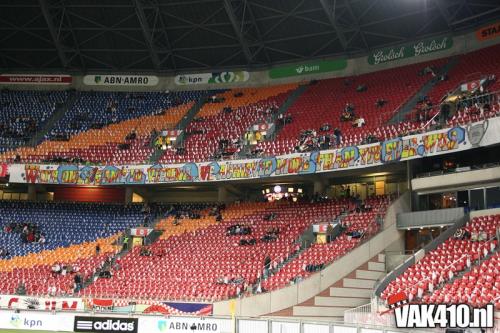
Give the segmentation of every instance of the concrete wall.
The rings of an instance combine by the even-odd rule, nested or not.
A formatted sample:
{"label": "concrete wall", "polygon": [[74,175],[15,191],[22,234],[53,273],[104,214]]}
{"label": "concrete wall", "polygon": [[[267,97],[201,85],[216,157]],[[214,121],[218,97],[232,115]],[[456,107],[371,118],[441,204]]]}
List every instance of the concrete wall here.
{"label": "concrete wall", "polygon": [[[454,41],[453,45],[450,49],[421,56],[392,61],[376,65],[370,65],[367,60],[367,56],[360,57],[349,59],[346,68],[340,71],[325,73],[290,77],[279,79],[270,79],[268,75],[268,70],[251,71],[250,79],[246,82],[223,84],[190,85],[180,86],[175,84],[174,80],[174,76],[160,76],[158,85],[151,87],[120,87],[88,86],[83,84],[83,75],[73,75],[73,84],[70,86],[32,86],[14,85],[8,88],[15,89],[36,89],[55,90],[71,88],[86,91],[92,90],[115,91],[119,90],[126,91],[158,91],[220,89],[239,87],[260,87],[295,82],[309,81],[313,79],[322,79],[351,76],[397,67],[404,66],[410,64],[423,62],[465,53],[496,44],[500,42],[499,38],[481,42],[477,40],[473,31],[465,34],[453,37]],[[105,74],[103,73],[91,73],[94,74]]]}
{"label": "concrete wall", "polygon": [[472,185],[478,185],[490,183],[497,181],[500,181],[500,167],[495,167],[486,169],[460,172],[449,174],[412,179],[412,187],[414,191],[429,191],[448,188],[452,187]]}
{"label": "concrete wall", "polygon": [[[258,316],[282,310],[298,304],[316,295],[347,275],[355,269],[381,252],[390,244],[400,241],[403,237],[403,233],[396,230],[396,217],[398,213],[409,210],[409,194],[406,193],[389,207],[385,219],[384,230],[365,243],[356,248],[327,267],[322,271],[315,274],[298,284],[290,286],[274,291],[258,295],[243,298],[236,301],[236,316]],[[213,315],[230,315],[229,305],[230,301],[223,301],[214,303]]]}

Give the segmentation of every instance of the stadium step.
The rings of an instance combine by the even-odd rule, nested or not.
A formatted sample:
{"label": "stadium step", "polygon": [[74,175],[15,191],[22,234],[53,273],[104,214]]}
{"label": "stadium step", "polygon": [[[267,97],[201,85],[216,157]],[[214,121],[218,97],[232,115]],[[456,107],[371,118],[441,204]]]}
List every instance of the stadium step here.
{"label": "stadium step", "polygon": [[385,254],[379,254],[355,269],[349,274],[324,291],[300,304],[284,310],[271,314],[271,316],[288,316],[301,319],[318,320],[343,321],[343,315],[346,310],[365,304],[369,303],[375,285],[378,279],[385,275]]}
{"label": "stadium step", "polygon": [[369,303],[373,287],[378,279],[384,275],[385,262],[385,256],[381,254],[376,256],[366,263],[362,265],[345,277],[336,283],[326,291],[320,294],[298,306],[293,307],[293,317],[306,316],[320,318],[337,321],[343,321],[343,314],[345,310],[365,304]]}

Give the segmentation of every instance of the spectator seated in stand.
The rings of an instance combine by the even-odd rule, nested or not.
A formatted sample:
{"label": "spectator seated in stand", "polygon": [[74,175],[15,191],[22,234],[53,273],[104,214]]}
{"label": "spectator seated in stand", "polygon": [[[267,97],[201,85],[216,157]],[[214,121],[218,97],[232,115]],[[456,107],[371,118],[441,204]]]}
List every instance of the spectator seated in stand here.
{"label": "spectator seated in stand", "polygon": [[375,102],[375,106],[378,108],[382,108],[382,107],[387,104],[387,100],[383,99],[385,98],[380,98]]}
{"label": "spectator seated in stand", "polygon": [[365,124],[365,119],[362,117],[360,117],[352,121],[352,126],[356,128],[356,127],[359,128],[364,126]]}
{"label": "spectator seated in stand", "polygon": [[361,84],[357,86],[356,91],[359,92],[364,92],[368,90],[366,89],[368,89],[366,84]]}

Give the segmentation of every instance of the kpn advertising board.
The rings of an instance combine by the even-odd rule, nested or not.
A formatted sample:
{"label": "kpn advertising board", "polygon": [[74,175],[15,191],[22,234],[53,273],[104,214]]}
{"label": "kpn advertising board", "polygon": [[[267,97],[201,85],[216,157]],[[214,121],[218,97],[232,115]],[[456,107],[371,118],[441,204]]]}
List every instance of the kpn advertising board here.
{"label": "kpn advertising board", "polygon": [[41,331],[63,331],[72,332],[75,314],[57,312],[59,313],[28,311],[0,311],[0,329],[3,329],[11,331],[16,330],[24,331],[28,330]]}

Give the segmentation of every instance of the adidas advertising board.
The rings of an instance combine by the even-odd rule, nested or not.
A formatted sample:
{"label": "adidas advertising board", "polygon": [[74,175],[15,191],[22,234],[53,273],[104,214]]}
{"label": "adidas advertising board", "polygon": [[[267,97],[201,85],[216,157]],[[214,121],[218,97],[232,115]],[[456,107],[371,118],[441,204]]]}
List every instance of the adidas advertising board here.
{"label": "adidas advertising board", "polygon": [[91,332],[114,333],[120,332],[129,333],[138,333],[138,318],[108,317],[90,317],[76,316],[74,323],[74,332]]}

